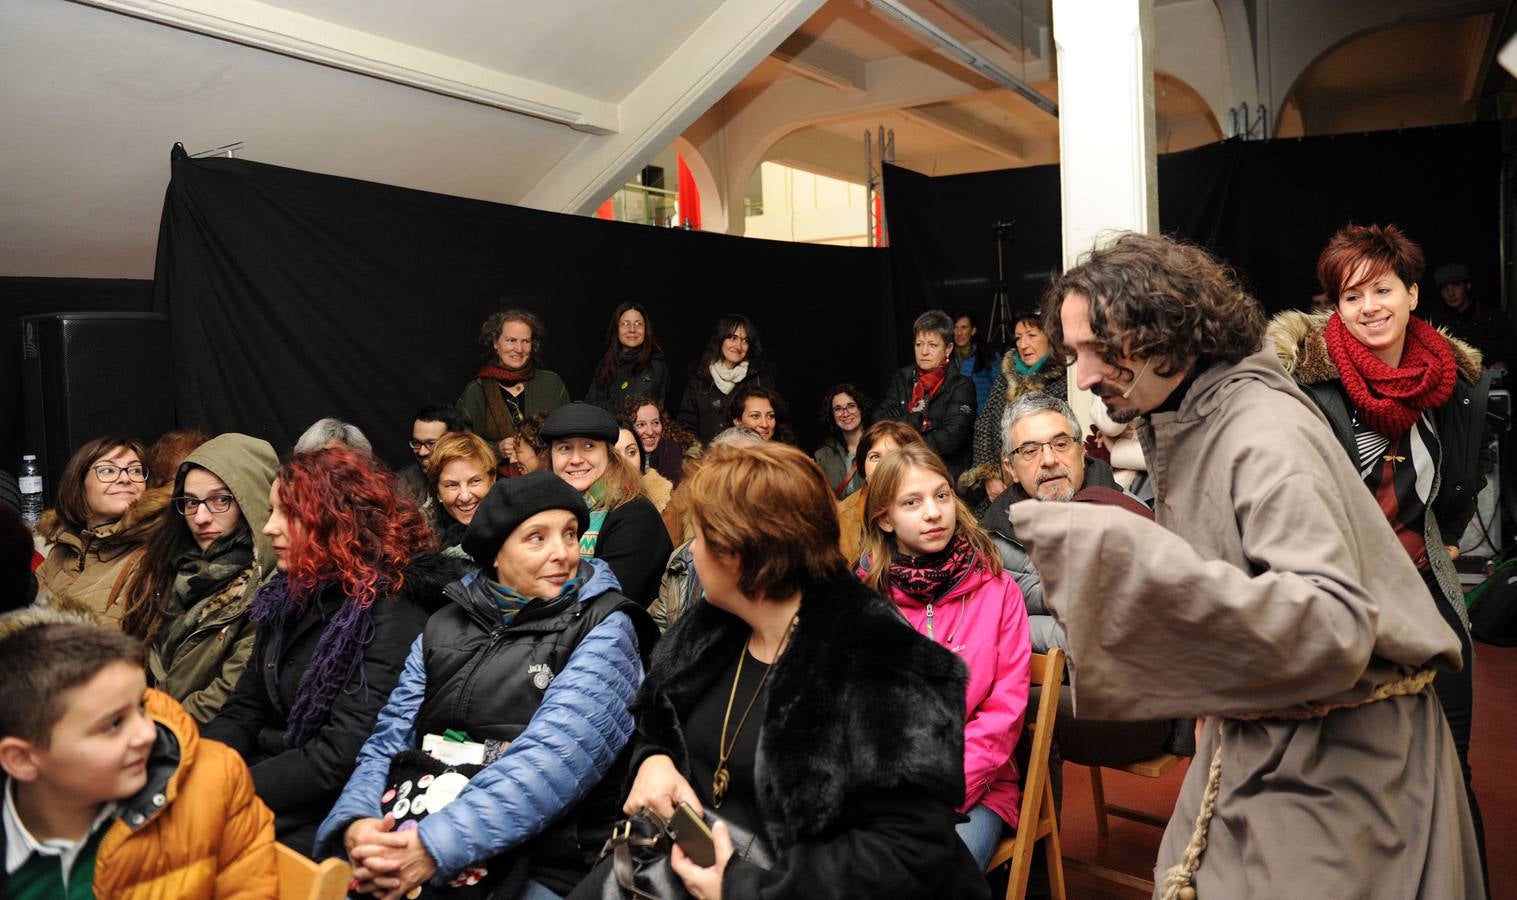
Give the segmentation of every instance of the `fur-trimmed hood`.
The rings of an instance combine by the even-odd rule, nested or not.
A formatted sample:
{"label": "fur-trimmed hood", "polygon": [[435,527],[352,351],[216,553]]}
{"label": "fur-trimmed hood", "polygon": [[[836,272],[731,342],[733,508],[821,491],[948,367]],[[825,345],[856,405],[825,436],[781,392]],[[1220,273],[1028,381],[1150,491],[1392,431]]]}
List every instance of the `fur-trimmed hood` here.
{"label": "fur-trimmed hood", "polygon": [[[144,543],[170,502],[174,489],[172,484],[148,489],[130,506],[116,522],[92,530],[95,537],[100,540],[101,555],[106,558],[113,558],[120,555],[119,548],[133,549]],[[47,509],[37,526],[35,531],[50,542],[67,544],[79,551],[85,544],[82,534],[61,520],[54,509]]]}
{"label": "fur-trimmed hood", "polygon": [[[1309,313],[1297,310],[1288,310],[1277,315],[1270,321],[1266,334],[1287,374],[1307,384],[1315,384],[1339,379],[1339,373],[1326,347],[1325,326],[1333,313]],[[1439,333],[1450,347],[1460,376],[1470,384],[1478,383],[1482,373],[1482,355],[1479,350],[1451,335],[1441,327]]]}

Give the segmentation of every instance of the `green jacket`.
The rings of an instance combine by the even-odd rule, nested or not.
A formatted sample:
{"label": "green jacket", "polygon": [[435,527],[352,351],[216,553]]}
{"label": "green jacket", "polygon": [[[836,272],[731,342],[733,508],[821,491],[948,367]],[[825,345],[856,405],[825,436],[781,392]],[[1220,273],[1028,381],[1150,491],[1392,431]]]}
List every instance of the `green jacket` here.
{"label": "green jacket", "polygon": [[[458,408],[467,418],[471,430],[495,446],[504,438],[514,434],[514,430],[497,421],[490,413],[486,390],[499,390],[494,379],[474,379],[466,385],[458,402]],[[570,396],[560,377],[552,371],[540,369],[528,380],[519,400],[525,417],[549,413],[570,402]]]}
{"label": "green jacket", "polygon": [[273,447],[267,441],[230,432],[214,438],[192,452],[180,469],[175,482],[175,495],[182,493],[186,474],[192,465],[208,470],[228,485],[254,537],[254,561],[249,569],[216,594],[200,598],[180,617],[162,624],[165,633],[174,628],[190,628],[189,634],[177,642],[171,658],[163,658],[161,641],[153,643],[148,655],[148,671],[153,685],[178,700],[201,726],[215,717],[236,684],[251,657],[255,628],[248,615],[254,594],[276,566],[269,538],[261,533],[270,516],[269,493],[279,463]]}

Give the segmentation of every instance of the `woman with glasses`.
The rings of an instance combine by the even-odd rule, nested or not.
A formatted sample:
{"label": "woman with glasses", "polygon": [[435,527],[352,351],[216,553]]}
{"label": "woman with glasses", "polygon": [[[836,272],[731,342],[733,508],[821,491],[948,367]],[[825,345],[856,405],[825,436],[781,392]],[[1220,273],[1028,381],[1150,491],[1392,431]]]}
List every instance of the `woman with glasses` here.
{"label": "woman with glasses", "polygon": [[70,459],[58,481],[55,506],[44,515],[36,532],[53,545],[36,574],[41,595],[87,606],[103,625],[120,626],[122,606],[110,603],[111,590],[137,550],[141,548],[161,507],[149,510],[133,508],[145,490],[148,471],[143,461],[147,451],[138,440],[120,436],[105,436],[84,444]]}
{"label": "woman with glasses", "polygon": [[613,312],[608,331],[604,353],[593,377],[585,401],[616,415],[628,395],[642,395],[663,402],[669,387],[669,370],[645,309],[640,303],[628,301],[619,304]]}
{"label": "woman with glasses", "polygon": [[521,423],[535,414],[547,414],[571,401],[562,379],[555,373],[539,367],[545,335],[544,325],[537,315],[526,309],[509,309],[492,314],[481,326],[479,340],[488,349],[487,360],[465,388],[458,402],[459,411],[465,415],[473,431],[491,443],[505,464],[515,463],[515,443],[512,439]]}
{"label": "woman with glasses", "polygon": [[862,467],[856,456],[859,443],[872,410],[871,399],[850,383],[835,385],[824,394],[820,418],[828,435],[812,456],[821,467],[835,498],[841,501],[865,485]]}
{"label": "woman with glasses", "polygon": [[123,629],[146,644],[149,684],[177,698],[200,726],[209,722],[221,708],[240,677],[251,654],[255,629],[248,615],[255,593],[274,569],[275,558],[268,538],[261,532],[269,517],[269,492],[277,465],[277,454],[267,441],[231,432],[217,437],[196,448],[177,469],[170,510],[158,521],[122,592]]}
{"label": "woman with glasses", "polygon": [[634,394],[624,398],[619,417],[631,423],[650,469],[655,469],[676,487],[680,484],[684,477],[683,467],[685,459],[699,457],[702,443],[668,415],[662,403],[645,396]]}
{"label": "woman with glasses", "polygon": [[731,424],[727,415],[729,399],[738,388],[750,386],[775,388],[776,374],[765,360],[759,334],[746,316],[731,314],[719,321],[699,362],[691,373],[678,417],[681,425],[694,432],[704,444]]}

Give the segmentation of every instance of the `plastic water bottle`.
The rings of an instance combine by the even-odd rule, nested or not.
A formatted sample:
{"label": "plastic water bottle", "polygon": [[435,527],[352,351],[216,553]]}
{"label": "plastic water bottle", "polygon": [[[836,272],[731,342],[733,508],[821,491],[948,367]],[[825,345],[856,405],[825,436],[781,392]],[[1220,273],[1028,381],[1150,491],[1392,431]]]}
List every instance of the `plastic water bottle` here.
{"label": "plastic water bottle", "polygon": [[28,526],[35,526],[43,515],[44,504],[43,479],[35,455],[23,455],[21,469],[18,480],[18,485],[21,497],[23,519]]}

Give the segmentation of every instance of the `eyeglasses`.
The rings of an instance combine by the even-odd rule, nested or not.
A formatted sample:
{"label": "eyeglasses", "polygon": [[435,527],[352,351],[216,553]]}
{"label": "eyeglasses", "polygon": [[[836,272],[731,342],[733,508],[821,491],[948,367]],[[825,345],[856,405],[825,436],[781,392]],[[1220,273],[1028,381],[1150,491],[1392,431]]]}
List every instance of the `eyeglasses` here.
{"label": "eyeglasses", "polygon": [[93,466],[93,472],[99,481],[109,484],[117,482],[121,474],[125,473],[129,481],[136,483],[141,483],[145,482],[148,472],[147,468],[141,464],[125,467],[121,467],[108,464]]}
{"label": "eyeglasses", "polygon": [[1068,453],[1077,441],[1073,436],[1066,434],[1061,434],[1050,440],[1042,442],[1030,441],[1020,445],[1011,451],[1020,461],[1031,462],[1041,456],[1043,447],[1049,447],[1057,454]]}
{"label": "eyeglasses", "polygon": [[838,405],[834,405],[831,411],[835,414],[843,414],[851,411],[855,411],[859,408],[857,402],[847,402],[849,403]]}
{"label": "eyeglasses", "polygon": [[619,327],[628,330],[644,330],[646,326],[644,322],[640,320],[628,320],[619,323]]}
{"label": "eyeglasses", "polygon": [[409,448],[415,451],[424,447],[430,449],[434,448],[439,439],[425,440],[420,441],[412,439],[408,441]]}
{"label": "eyeglasses", "polygon": [[218,514],[227,512],[235,501],[234,497],[228,494],[210,496],[204,499],[188,496],[179,496],[172,499],[173,508],[182,515],[191,516],[197,513],[200,506],[204,505],[208,507],[212,513]]}

